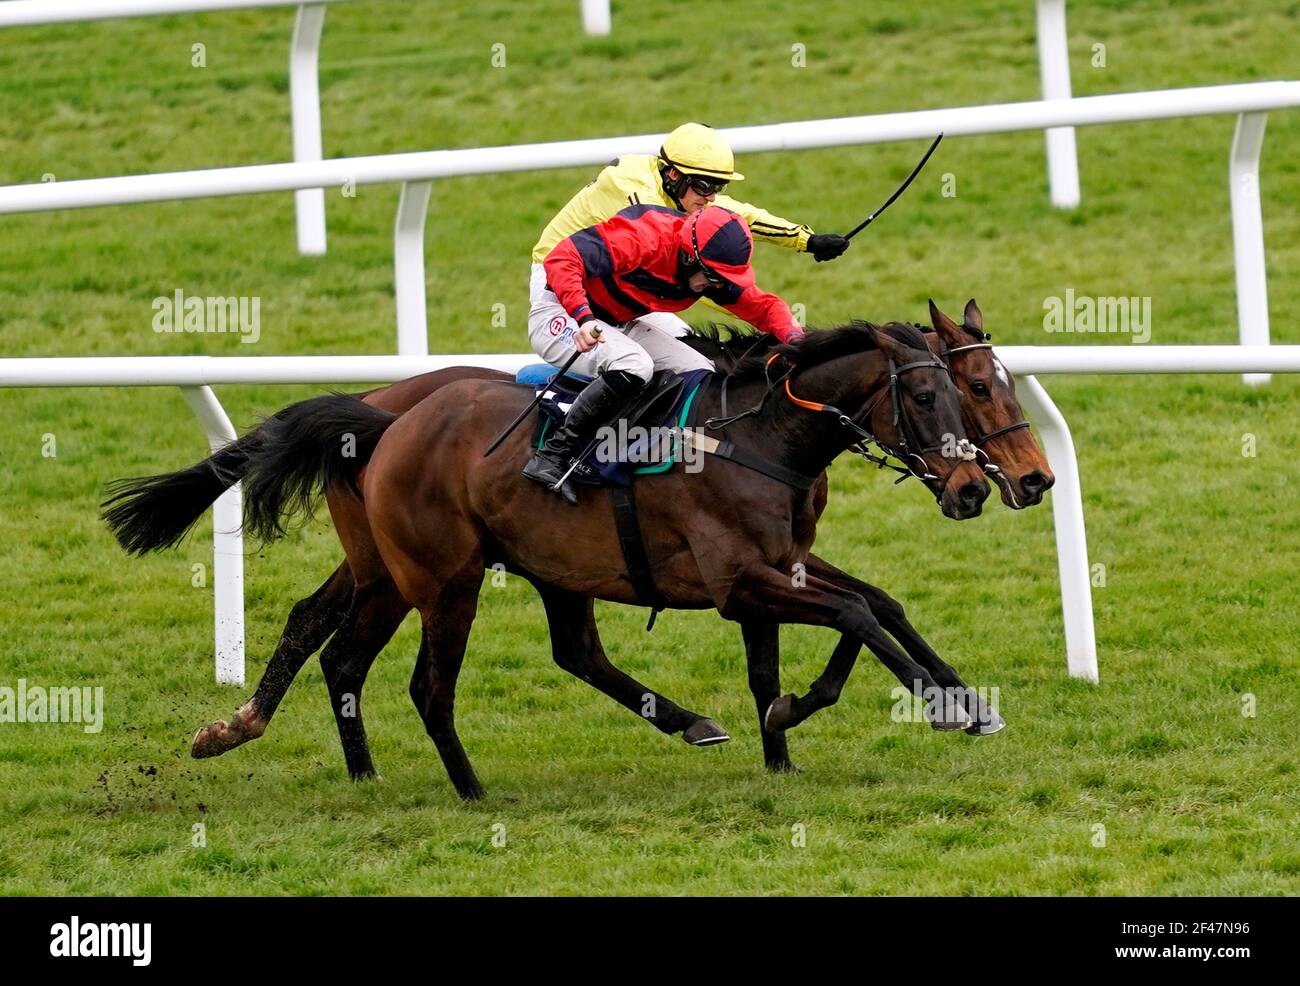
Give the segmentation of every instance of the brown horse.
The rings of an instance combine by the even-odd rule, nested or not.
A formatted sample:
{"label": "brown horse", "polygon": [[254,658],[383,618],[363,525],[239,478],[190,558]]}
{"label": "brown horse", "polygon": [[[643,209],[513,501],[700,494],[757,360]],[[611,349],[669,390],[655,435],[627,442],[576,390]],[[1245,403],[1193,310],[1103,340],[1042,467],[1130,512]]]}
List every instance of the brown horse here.
{"label": "brown horse", "polygon": [[[368,462],[362,486],[366,512],[382,566],[406,601],[420,610],[424,633],[410,692],[460,794],[475,798],[481,791],[454,729],[453,696],[485,566],[503,560],[570,594],[637,603],[614,536],[611,509],[604,497],[588,490],[578,510],[565,509],[541,489],[527,489],[517,481],[518,460],[529,451],[525,434],[515,433],[499,455],[485,460],[479,452],[522,402],[520,388],[500,382],[463,380],[440,389],[400,418],[343,395],[312,399],[279,412],[246,449],[246,526],[265,539],[282,532],[283,516],[308,501],[317,488],[351,488]],[[815,533],[816,515],[809,492],[827,464],[849,444],[866,435],[909,458],[948,516],[960,519],[977,515],[988,492],[964,437],[956,389],[915,328],[863,326],[818,333],[741,364],[726,379],[737,407],[752,401],[757,413],[733,424],[727,438],[749,451],[745,460],[714,461],[696,477],[676,471],[654,477],[657,496],[644,498],[643,526],[660,593],[673,608],[715,607],[730,619],[773,615],[784,621],[836,626],[903,668],[917,691],[938,687],[925,669],[912,663],[886,635],[861,598],[813,577],[794,590],[790,570],[805,563]],[[667,728],[698,744],[725,738],[710,720],[663,706]],[[935,720],[954,729],[971,725],[966,711],[943,708]],[[703,412],[717,412],[722,394],[715,377],[700,398]],[[368,567],[348,548],[353,571]],[[352,605],[365,605],[360,578]]]}
{"label": "brown horse", "polygon": [[[280,642],[254,695],[237,711],[229,724],[220,720],[199,731],[194,743],[194,756],[216,755],[262,734],[292,680],[305,661],[332,634],[336,634],[321,659],[330,686],[348,765],[354,777],[369,776],[373,770],[358,709],[341,716],[342,694],[357,699],[369,665],[410,607],[349,606],[358,582],[346,563],[311,597],[295,605]],[[1015,508],[1037,503],[1051,479],[1041,452],[1026,430],[1008,378],[988,350],[977,305],[969,303],[964,326],[959,327],[931,303],[931,318],[939,335],[929,340],[932,351],[942,352],[963,395],[966,429],[980,435],[988,471],[998,480],[1005,501]],[[785,739],[779,732],[835,699],[846,676],[859,647],[837,649],[836,658],[805,700],[789,698],[769,712],[779,688],[776,624],[754,622],[744,625],[751,680],[761,720],[768,711],[762,732],[766,759],[771,769],[790,769]],[[646,690],[610,665],[601,649],[589,601],[570,598],[533,580],[546,601],[557,663],[616,697],[631,688],[633,709],[644,705]],[[964,687],[907,622],[900,605],[879,590],[848,576],[814,556],[808,561],[812,573],[863,595],[882,623],[914,658],[929,665],[940,685]],[[505,379],[492,371],[458,368],[425,375],[367,394],[366,401],[400,414],[439,386],[469,376]],[[241,470],[234,447],[226,449],[226,462],[204,463],[176,475],[206,474],[210,493],[187,521],[173,516],[160,526],[157,503],[150,508],[151,534],[177,539],[224,486],[210,481],[221,474],[231,483]],[[335,522],[353,557],[374,555],[357,549],[371,540],[356,499],[335,490],[327,494]],[[388,614],[389,630],[359,636],[355,631],[358,615],[372,627],[377,609]],[[397,594],[391,583],[381,577],[358,593],[364,601]],[[735,357],[715,341],[691,340],[722,365]],[[204,477],[190,475],[187,488],[192,492]],[[816,500],[818,515],[825,503],[823,485]],[[979,731],[992,731],[997,726],[985,718]],[[750,350],[751,338],[734,340]]]}

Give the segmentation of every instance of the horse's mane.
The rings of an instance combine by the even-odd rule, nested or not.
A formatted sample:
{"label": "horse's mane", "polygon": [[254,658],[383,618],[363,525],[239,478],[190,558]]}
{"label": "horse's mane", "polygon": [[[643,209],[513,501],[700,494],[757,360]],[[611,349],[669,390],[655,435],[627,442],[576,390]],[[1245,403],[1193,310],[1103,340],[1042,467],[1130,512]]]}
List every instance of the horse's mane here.
{"label": "horse's mane", "polygon": [[858,319],[845,325],[824,329],[810,328],[801,339],[784,345],[769,333],[717,323],[693,327],[680,340],[714,361],[717,372],[738,383],[762,377],[767,361],[777,351],[801,367],[809,367],[853,353],[877,349],[870,330],[882,331],[904,344],[925,353],[930,351],[919,326],[896,321],[878,325]]}

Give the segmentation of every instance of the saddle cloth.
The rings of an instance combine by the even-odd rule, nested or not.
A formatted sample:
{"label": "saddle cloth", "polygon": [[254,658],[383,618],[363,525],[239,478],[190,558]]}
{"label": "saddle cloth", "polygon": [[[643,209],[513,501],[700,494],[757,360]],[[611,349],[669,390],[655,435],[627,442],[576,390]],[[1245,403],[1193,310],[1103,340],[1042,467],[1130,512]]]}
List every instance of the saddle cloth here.
{"label": "saddle cloth", "polygon": [[[603,431],[571,476],[572,480],[592,485],[630,486],[636,476],[664,472],[670,469],[680,456],[680,430],[691,426],[692,410],[700,386],[712,371],[701,369],[682,373],[666,370],[656,372],[646,386]],[[540,447],[552,428],[561,425],[569,408],[591,378],[574,375],[558,376],[558,372],[547,364],[532,364],[521,369],[516,376],[517,382],[530,384],[541,394],[538,419],[534,434],[535,447]]]}

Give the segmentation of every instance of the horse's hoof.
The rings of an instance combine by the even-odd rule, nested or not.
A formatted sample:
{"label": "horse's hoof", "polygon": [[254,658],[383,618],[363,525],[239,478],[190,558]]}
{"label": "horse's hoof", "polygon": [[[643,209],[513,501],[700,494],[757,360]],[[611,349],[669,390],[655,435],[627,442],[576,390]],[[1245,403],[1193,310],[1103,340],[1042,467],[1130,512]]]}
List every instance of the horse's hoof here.
{"label": "horse's hoof", "polygon": [[714,745],[728,741],[730,737],[722,727],[712,720],[705,718],[698,720],[683,732],[683,740],[691,746],[707,746]]}
{"label": "horse's hoof", "polygon": [[230,722],[219,720],[201,728],[195,733],[191,747],[191,756],[196,759],[214,757],[261,736],[265,731],[266,723],[258,718],[247,704],[236,711]]}
{"label": "horse's hoof", "polygon": [[774,700],[766,711],[763,724],[765,729],[771,733],[783,732],[791,726],[793,715],[793,704],[796,697],[792,694],[787,694]]}
{"label": "horse's hoof", "polygon": [[790,774],[801,773],[801,770],[789,760],[768,762],[766,765],[768,771],[777,774]]}
{"label": "horse's hoof", "polygon": [[233,731],[228,723],[224,720],[218,720],[197,730],[192,740],[191,751],[192,758],[199,759],[215,757],[231,749],[236,743],[230,741]]}
{"label": "horse's hoof", "polygon": [[1006,722],[996,711],[982,704],[977,713],[977,720],[965,729],[966,734],[977,736],[986,736],[996,734],[1006,727]]}
{"label": "horse's hoof", "polygon": [[965,730],[976,725],[973,719],[957,701],[949,696],[940,701],[932,701],[926,704],[925,715],[934,730],[945,731]]}

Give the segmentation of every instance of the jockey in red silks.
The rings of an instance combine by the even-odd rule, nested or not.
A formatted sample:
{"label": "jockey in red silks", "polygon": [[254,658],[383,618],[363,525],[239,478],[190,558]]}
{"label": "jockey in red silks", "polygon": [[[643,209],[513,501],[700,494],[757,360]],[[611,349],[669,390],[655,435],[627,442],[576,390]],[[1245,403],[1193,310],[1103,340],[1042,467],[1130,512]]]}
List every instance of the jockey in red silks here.
{"label": "jockey in red silks", "polygon": [[[529,333],[532,349],[552,366],[562,367],[576,350],[581,353],[572,371],[595,377],[572,405],[563,427],[554,430],[523,471],[527,478],[554,487],[597,432],[647,383],[656,369],[682,371],[713,368],[709,360],[643,316],[655,312],[680,312],[704,297],[785,343],[803,333],[783,299],[757,288],[750,262],[753,245],[751,231],[742,217],[719,206],[709,206],[691,215],[657,205],[632,205],[602,223],[581,230],[560,241],[545,258],[546,291],[555,299],[548,318],[530,318]],[[570,504],[578,499],[567,481],[559,491]]]}

